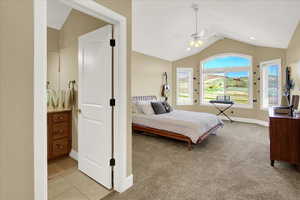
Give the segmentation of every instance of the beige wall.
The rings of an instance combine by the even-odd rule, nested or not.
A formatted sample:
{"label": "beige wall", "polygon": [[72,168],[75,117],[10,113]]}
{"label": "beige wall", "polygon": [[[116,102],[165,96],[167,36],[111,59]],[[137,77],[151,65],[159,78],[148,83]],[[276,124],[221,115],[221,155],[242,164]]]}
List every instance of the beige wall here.
{"label": "beige wall", "polygon": [[[172,63],[168,61],[162,59],[149,56],[136,52],[132,52],[132,67],[131,71],[132,75],[132,96],[156,95],[157,97],[161,97],[161,93],[162,85],[165,83],[163,75],[164,72],[167,72],[168,76],[168,82],[172,89]],[[172,94],[169,98],[169,102],[172,103]]]}
{"label": "beige wall", "polygon": [[1,0],[0,3],[0,93],[0,200],[15,200],[19,199],[28,200],[34,200],[33,181],[33,125],[33,29],[33,0],[27,0],[21,1],[17,0]]}
{"label": "beige wall", "polygon": [[59,31],[55,29],[47,27],[47,79],[50,88],[57,90],[59,89],[59,42]]}
{"label": "beige wall", "polygon": [[59,31],[55,29],[48,27],[47,30],[47,52],[58,52],[59,50]]}
{"label": "beige wall", "polygon": [[[34,162],[33,158],[34,154],[33,149],[33,72],[34,60],[33,51],[34,43],[33,24],[34,20],[33,15],[33,0],[26,0],[22,1],[16,0],[0,0],[0,97],[0,191],[0,200],[34,200],[34,178],[33,174],[34,170],[33,166]],[[131,49],[131,15],[132,9],[131,0],[96,0],[101,4],[125,16],[128,21],[128,73],[130,77]],[[128,174],[132,173],[131,162],[131,137],[130,126],[131,118],[128,118],[128,154],[129,158],[128,169]],[[130,97],[130,78],[128,78],[128,97]]]}
{"label": "beige wall", "polygon": [[300,22],[297,27],[289,44],[289,46],[287,50],[287,65],[291,67],[291,77],[295,82],[295,87],[292,91],[292,94],[296,95],[300,95]]}
{"label": "beige wall", "polygon": [[[253,93],[254,99],[258,100],[254,105],[253,109],[232,108],[229,112],[234,112],[230,115],[237,117],[258,119],[261,120],[267,120],[267,112],[260,110],[259,104],[259,81],[256,80],[259,76],[259,69],[258,67],[259,63],[264,61],[281,58],[282,60],[282,67],[286,66],[285,65],[285,60],[286,50],[284,49],[268,48],[255,46],[229,39],[225,39],[218,41],[206,49],[199,53],[195,55],[173,62],[173,85],[175,85],[176,77],[176,67],[193,67],[197,77],[199,78],[199,70],[200,62],[205,59],[218,54],[229,53],[237,53],[244,54],[252,56],[253,62],[253,72],[256,72],[258,74],[253,76],[253,81],[257,83],[257,85],[253,85]],[[188,106],[176,106],[177,108],[187,110],[208,112],[212,113],[216,113],[216,111],[213,107],[209,106],[199,106],[199,96],[198,92],[194,92],[194,99],[198,101],[198,103],[194,105]],[[198,89],[196,90],[199,91],[199,85],[196,83],[199,81],[194,81],[194,89]],[[173,89],[173,101],[175,104],[176,93],[175,95],[176,89]]]}
{"label": "beige wall", "polygon": [[287,60],[287,64],[298,62],[300,59],[300,21],[290,41],[287,51],[287,57],[286,55]]}

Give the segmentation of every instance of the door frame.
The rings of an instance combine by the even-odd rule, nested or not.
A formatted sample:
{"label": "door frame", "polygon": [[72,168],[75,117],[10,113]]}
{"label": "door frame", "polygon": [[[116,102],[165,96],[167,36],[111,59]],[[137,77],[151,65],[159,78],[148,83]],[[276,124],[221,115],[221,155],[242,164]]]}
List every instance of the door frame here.
{"label": "door frame", "polygon": [[[114,137],[114,156],[116,160],[116,164],[114,168],[114,189],[118,192],[123,192],[133,185],[133,178],[132,174],[127,176],[128,157],[127,152],[128,127],[127,118],[127,22],[125,17],[105,7],[93,0],[61,0],[61,2],[71,7],[84,13],[114,25],[114,37],[116,40],[116,45],[114,53],[114,63],[115,67],[114,74],[114,87],[116,102],[114,124],[114,131],[117,137]],[[47,0],[34,0],[34,78],[33,82],[34,92],[34,104],[33,123],[34,131],[33,135],[34,145],[34,200],[47,200],[48,196],[47,153],[47,93],[46,89],[47,71]]]}

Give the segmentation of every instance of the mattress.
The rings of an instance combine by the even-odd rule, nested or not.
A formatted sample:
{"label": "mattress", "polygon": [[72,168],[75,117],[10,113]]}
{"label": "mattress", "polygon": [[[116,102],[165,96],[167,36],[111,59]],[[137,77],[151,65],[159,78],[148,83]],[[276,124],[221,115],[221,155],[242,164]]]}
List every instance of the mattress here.
{"label": "mattress", "polygon": [[177,133],[189,137],[193,143],[197,143],[199,137],[211,130],[213,128],[219,125],[220,127],[224,126],[222,120],[217,116],[212,114],[200,112],[195,112],[179,110],[175,110],[171,112],[157,115],[133,114],[133,123],[140,125],[157,129],[164,130]]}

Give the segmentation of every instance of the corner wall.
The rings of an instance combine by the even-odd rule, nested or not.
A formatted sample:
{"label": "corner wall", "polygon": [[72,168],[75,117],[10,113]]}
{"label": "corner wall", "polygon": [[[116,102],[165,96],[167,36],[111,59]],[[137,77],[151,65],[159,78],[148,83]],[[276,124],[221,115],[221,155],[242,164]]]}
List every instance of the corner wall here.
{"label": "corner wall", "polygon": [[[227,113],[233,112],[230,116],[237,117],[255,119],[267,121],[268,117],[267,111],[261,110],[260,107],[259,82],[256,77],[259,77],[259,64],[264,61],[276,59],[280,58],[282,61],[282,70],[284,70],[286,59],[286,50],[282,49],[262,47],[256,46],[233,40],[229,39],[224,39],[218,41],[198,54],[193,55],[173,62],[173,85],[177,84],[176,83],[176,67],[194,67],[194,74],[197,78],[197,81],[194,81],[194,89],[200,90],[198,82],[200,76],[199,73],[199,69],[201,61],[205,59],[218,54],[229,53],[237,53],[244,54],[252,56],[253,66],[253,72],[256,72],[257,75],[253,76],[253,82],[256,82],[256,85],[253,84],[253,99],[257,99],[257,103],[254,103],[253,108],[250,109],[246,108],[231,108]],[[217,113],[216,109],[214,107],[201,105],[199,103],[199,93],[194,91],[194,100],[198,100],[196,104],[188,106],[174,106],[179,109],[202,112]],[[176,102],[176,89],[172,89],[174,105]]]}
{"label": "corner wall", "polygon": [[[291,67],[291,77],[295,82],[295,87],[292,91],[292,94],[296,95],[300,95],[300,23],[299,23],[295,31],[289,44],[289,46],[287,50],[287,65]],[[300,108],[297,109],[300,110]]]}

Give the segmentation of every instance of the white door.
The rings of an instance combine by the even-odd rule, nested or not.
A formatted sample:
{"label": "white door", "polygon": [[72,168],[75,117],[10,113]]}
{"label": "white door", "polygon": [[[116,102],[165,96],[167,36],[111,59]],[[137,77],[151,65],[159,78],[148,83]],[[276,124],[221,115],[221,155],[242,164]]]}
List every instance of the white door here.
{"label": "white door", "polygon": [[110,190],[112,187],[112,170],[110,164],[110,160],[112,157],[112,109],[110,106],[110,100],[112,96],[112,52],[110,44],[110,40],[112,37],[112,26],[108,25],[95,31],[85,34],[79,38],[79,90],[78,95],[80,113],[79,111],[78,126],[78,169]]}

